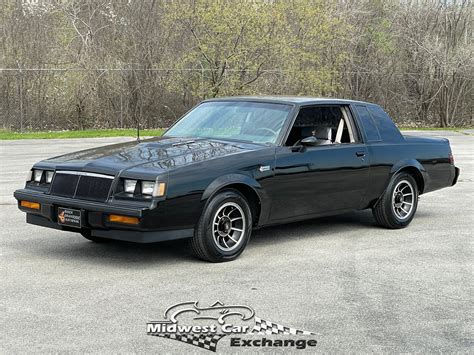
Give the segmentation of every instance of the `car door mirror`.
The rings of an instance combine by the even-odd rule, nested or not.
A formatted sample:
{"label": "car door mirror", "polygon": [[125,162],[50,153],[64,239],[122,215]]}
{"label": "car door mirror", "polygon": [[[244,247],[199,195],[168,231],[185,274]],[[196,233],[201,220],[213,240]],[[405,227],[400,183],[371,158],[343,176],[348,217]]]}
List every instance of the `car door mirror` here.
{"label": "car door mirror", "polygon": [[313,136],[309,136],[301,140],[301,145],[306,146],[316,146],[318,144],[318,140],[317,138]]}

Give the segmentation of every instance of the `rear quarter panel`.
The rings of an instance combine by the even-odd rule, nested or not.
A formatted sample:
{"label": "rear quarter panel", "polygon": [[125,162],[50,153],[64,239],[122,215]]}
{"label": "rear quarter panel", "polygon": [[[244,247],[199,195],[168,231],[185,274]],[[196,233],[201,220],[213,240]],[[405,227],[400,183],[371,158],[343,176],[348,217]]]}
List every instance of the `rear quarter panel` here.
{"label": "rear quarter panel", "polygon": [[450,148],[447,140],[443,141],[442,139],[430,141],[418,138],[415,140],[406,139],[403,143],[392,144],[383,142],[368,144],[368,148],[370,159],[370,187],[367,192],[367,201],[370,202],[379,198],[384,191],[393,175],[402,169],[408,167],[415,167],[421,172],[424,180],[424,186],[423,193],[428,192],[449,186],[454,176],[454,168],[449,161]]}
{"label": "rear quarter panel", "polygon": [[[455,174],[455,167],[448,162],[451,151],[448,140],[444,138],[432,138],[402,135],[387,113],[378,105],[366,103],[357,103],[351,107],[355,114],[357,123],[366,143],[370,161],[370,178],[365,199],[368,207],[382,195],[393,175],[404,168],[412,167],[418,170],[422,175],[424,182],[422,193],[428,192],[450,186]],[[366,129],[370,130],[371,135],[367,135]]]}

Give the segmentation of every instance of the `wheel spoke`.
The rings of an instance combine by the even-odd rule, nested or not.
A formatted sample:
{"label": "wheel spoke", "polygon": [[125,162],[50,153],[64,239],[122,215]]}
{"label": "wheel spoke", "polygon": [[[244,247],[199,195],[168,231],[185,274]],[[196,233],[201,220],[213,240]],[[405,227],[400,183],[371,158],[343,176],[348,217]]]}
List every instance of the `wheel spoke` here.
{"label": "wheel spoke", "polygon": [[226,236],[233,241],[235,243],[237,243],[237,239],[236,241],[231,235]]}
{"label": "wheel spoke", "polygon": [[243,232],[243,230],[241,229],[237,229],[239,228],[232,227],[231,230],[238,231],[239,232]]}
{"label": "wheel spoke", "polygon": [[229,247],[226,241],[225,242],[225,238],[222,238],[222,241],[226,248],[230,248]]}
{"label": "wheel spoke", "polygon": [[235,217],[237,218],[233,218],[232,217],[231,222],[233,222],[237,220],[241,220],[244,218],[240,217]]}
{"label": "wheel spoke", "polygon": [[235,207],[231,206],[230,207],[230,212],[229,212],[225,215],[228,217],[237,209]]}

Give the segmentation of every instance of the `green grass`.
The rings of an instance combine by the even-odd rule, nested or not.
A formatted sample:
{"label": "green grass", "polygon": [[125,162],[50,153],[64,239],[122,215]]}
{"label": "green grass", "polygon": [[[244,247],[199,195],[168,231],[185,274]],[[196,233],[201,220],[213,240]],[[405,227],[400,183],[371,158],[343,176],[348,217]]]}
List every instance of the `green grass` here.
{"label": "green grass", "polygon": [[[46,139],[81,138],[112,137],[126,136],[131,137],[136,137],[136,129],[115,129],[68,131],[31,132],[14,132],[0,129],[0,140],[32,139]],[[400,127],[402,131],[410,130],[431,131],[462,131],[468,129],[473,129],[473,127],[450,127],[446,128],[428,127]],[[164,131],[164,129],[145,129],[140,131],[140,135],[143,137],[148,136],[160,136]]]}
{"label": "green grass", "polygon": [[[70,131],[61,131],[39,132],[14,132],[6,130],[0,130],[0,140],[32,139],[76,138],[112,137],[127,136],[132,137],[136,137],[136,129],[105,129],[101,130],[92,130]],[[140,136],[160,136],[164,131],[164,129],[149,129],[145,130],[140,130]]]}
{"label": "green grass", "polygon": [[474,127],[444,127],[446,128],[438,127],[399,127],[401,131],[411,130],[416,131],[461,131],[469,129],[474,129]]}

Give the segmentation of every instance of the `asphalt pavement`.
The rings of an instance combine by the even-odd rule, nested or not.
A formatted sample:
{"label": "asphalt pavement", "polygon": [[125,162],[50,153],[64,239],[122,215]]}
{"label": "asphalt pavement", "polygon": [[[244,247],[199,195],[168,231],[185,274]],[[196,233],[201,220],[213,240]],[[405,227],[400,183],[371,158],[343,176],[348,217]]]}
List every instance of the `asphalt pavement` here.
{"label": "asphalt pavement", "polygon": [[[24,214],[18,210],[12,194],[15,189],[23,187],[27,170],[38,160],[72,151],[129,140],[124,138],[0,141],[0,215],[1,219],[0,258],[1,262],[0,287],[0,351],[5,354],[30,352],[159,353],[210,352],[178,341],[146,335],[146,322],[162,318],[164,310],[177,302],[196,301],[207,306],[218,300],[226,304],[249,305],[261,318],[316,333],[317,345],[310,352],[472,352],[473,330],[473,252],[472,248],[474,203],[474,136],[468,133],[433,131],[412,134],[447,137],[451,141],[456,165],[461,168],[461,176],[456,186],[421,196],[416,217],[408,228],[401,230],[387,230],[376,227],[370,210],[263,229],[255,232],[243,256],[231,263],[211,264],[195,259],[182,241],[142,245],[123,243],[95,244],[76,234],[27,225]],[[263,352],[259,349],[231,348],[229,339],[225,338],[218,343],[218,352],[226,353],[239,350]],[[278,352],[280,349],[266,348],[266,352]]]}

